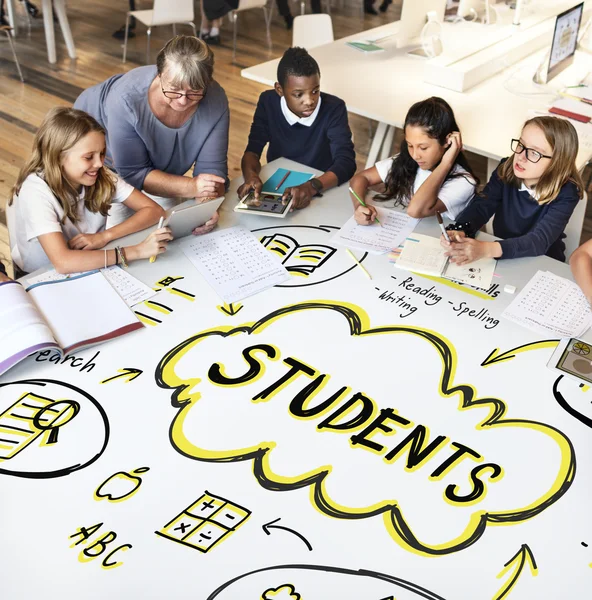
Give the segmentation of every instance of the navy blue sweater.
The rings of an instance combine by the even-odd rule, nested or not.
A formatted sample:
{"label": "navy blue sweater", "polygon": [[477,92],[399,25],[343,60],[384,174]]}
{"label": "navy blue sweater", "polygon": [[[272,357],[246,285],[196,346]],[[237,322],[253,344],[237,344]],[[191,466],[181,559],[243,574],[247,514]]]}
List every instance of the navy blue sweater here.
{"label": "navy blue sweater", "polygon": [[330,171],[337,176],[339,184],[349,180],[356,172],[355,152],[345,104],[341,99],[329,94],[321,93],[321,105],[314,123],[309,127],[297,123],[291,126],[282,113],[279,96],[274,89],[261,93],[256,109],[251,127],[246,151],[253,153],[260,157],[266,144],[269,143],[267,154],[267,162],[282,157],[287,158],[325,172]]}
{"label": "navy blue sweater", "polygon": [[457,218],[457,222],[469,222],[476,231],[487,223],[494,214],[493,227],[494,235],[503,239],[500,243],[503,253],[502,258],[517,258],[544,255],[565,262],[564,230],[579,200],[577,185],[571,182],[564,184],[556,198],[550,202],[540,206],[529,192],[502,182],[497,172],[506,159],[503,159],[480,195],[476,195],[474,200]]}
{"label": "navy blue sweater", "polygon": [[4,265],[0,260],[0,273],[6,275],[6,270]]}

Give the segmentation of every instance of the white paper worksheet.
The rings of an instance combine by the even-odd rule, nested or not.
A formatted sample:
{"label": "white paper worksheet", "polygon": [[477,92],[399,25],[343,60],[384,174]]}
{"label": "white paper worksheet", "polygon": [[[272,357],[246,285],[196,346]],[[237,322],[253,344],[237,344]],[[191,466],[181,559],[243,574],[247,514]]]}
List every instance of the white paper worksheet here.
{"label": "white paper worksheet", "polygon": [[201,236],[188,238],[182,245],[183,252],[220,297],[227,303],[235,302],[289,280],[291,275],[275,256],[265,248],[251,232],[241,227],[233,227]]}
{"label": "white paper worksheet", "polygon": [[538,271],[534,276],[502,314],[506,318],[525,327],[541,333],[557,335],[561,337],[579,337],[592,325],[592,313],[584,295],[576,284],[566,279],[549,272]]}
{"label": "white paper worksheet", "polygon": [[406,213],[390,209],[375,206],[380,223],[375,223],[371,225],[358,225],[352,216],[335,235],[331,241],[354,249],[363,250],[373,254],[382,254],[399,246],[414,229],[420,220],[409,217]]}

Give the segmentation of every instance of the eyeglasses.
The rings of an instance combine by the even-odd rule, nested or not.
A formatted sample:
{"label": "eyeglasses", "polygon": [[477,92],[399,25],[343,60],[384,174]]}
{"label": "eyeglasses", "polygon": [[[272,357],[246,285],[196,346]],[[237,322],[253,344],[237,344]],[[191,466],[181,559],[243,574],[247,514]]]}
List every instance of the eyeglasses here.
{"label": "eyeglasses", "polygon": [[182,97],[186,97],[188,101],[198,101],[203,100],[206,94],[206,90],[199,92],[192,92],[184,93],[175,91],[165,90],[161,79],[161,89],[164,96],[169,99],[179,99]]}
{"label": "eyeglasses", "polygon": [[543,158],[551,159],[552,156],[545,155],[541,153],[534,149],[525,147],[518,139],[512,139],[511,143],[511,147],[512,151],[516,154],[520,154],[525,151],[527,160],[533,163],[537,163]]}

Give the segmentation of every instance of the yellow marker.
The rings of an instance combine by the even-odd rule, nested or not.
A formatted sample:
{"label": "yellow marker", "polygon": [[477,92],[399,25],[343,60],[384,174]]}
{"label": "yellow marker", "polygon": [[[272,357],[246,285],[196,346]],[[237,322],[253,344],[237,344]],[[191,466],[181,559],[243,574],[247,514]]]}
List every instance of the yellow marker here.
{"label": "yellow marker", "polygon": [[362,270],[369,279],[372,280],[372,278],[370,274],[355,256],[350,250],[346,248],[346,251],[352,258]]}
{"label": "yellow marker", "polygon": [[[158,229],[162,228],[164,221],[164,217],[161,217],[159,221],[157,229]],[[156,255],[150,257],[150,263],[154,263],[157,257],[156,258]]]}

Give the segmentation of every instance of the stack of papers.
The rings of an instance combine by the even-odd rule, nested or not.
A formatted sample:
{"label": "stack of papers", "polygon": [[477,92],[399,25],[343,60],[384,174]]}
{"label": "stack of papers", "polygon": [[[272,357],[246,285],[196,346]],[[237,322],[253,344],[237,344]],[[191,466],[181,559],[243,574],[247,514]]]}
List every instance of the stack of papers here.
{"label": "stack of papers", "polygon": [[527,328],[540,333],[572,338],[581,336],[592,324],[592,313],[589,305],[584,295],[578,286],[573,282],[549,272],[538,271],[534,276],[501,315],[507,319]]}
{"label": "stack of papers", "polygon": [[358,225],[353,216],[345,224],[332,238],[331,242],[354,249],[366,251],[372,254],[383,254],[400,245],[415,228],[419,220],[409,217],[406,213],[390,209],[375,206],[380,224],[376,223],[369,225]]}

